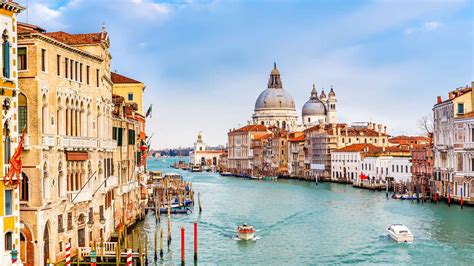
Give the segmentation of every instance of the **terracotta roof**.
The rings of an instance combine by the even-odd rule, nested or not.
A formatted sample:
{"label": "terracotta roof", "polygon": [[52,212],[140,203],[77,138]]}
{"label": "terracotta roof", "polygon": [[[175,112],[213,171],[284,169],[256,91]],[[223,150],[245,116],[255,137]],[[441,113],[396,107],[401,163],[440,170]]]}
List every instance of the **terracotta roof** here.
{"label": "terracotta roof", "polygon": [[141,82],[127,77],[114,72],[111,72],[111,78],[112,82],[117,84],[122,83],[137,83],[141,84]]}
{"label": "terracotta roof", "polygon": [[272,137],[272,133],[268,133],[270,134],[266,134],[254,137],[253,141],[254,140],[260,140],[267,139],[271,137]]}
{"label": "terracotta roof", "polygon": [[305,136],[304,132],[294,132],[289,135],[289,137],[288,141],[293,142],[300,142],[305,140]]}
{"label": "terracotta roof", "polygon": [[381,151],[383,147],[379,147],[369,143],[370,144],[355,144],[351,145],[335,150],[335,152],[374,152]]}
{"label": "terracotta roof", "polygon": [[[352,137],[356,136],[360,136],[373,137],[379,136],[379,132],[375,130],[367,128],[368,127],[350,127],[349,128],[347,124],[336,124],[333,128],[333,125],[330,124],[324,125],[324,130],[327,134],[331,135],[335,135],[337,134],[337,130],[340,129],[340,136],[345,136],[346,132],[346,128],[347,130],[347,135]],[[305,130],[305,132],[313,131],[317,131],[320,129],[320,125],[316,125]],[[382,132],[380,136],[390,136],[387,134]],[[334,133],[334,129],[336,130]]]}
{"label": "terracotta roof", "polygon": [[396,136],[389,139],[388,140],[389,142],[396,143],[402,141],[424,141],[429,142],[430,140],[430,138],[425,136],[411,136],[399,135],[401,136]]}
{"label": "terracotta roof", "polygon": [[242,127],[238,129],[232,130],[231,133],[236,132],[249,132],[251,131],[264,132],[268,130],[266,126],[262,125],[249,125]]}
{"label": "terracotta roof", "polygon": [[61,31],[57,31],[59,32],[48,32],[42,33],[45,35],[56,40],[65,44],[72,45],[98,44],[102,42],[104,39],[104,37],[101,32],[96,33],[76,34],[72,34]]}
{"label": "terracotta roof", "polygon": [[20,22],[18,22],[17,25],[18,30],[18,34],[25,33],[30,33],[34,32],[39,33],[44,33],[46,30],[36,25]]}

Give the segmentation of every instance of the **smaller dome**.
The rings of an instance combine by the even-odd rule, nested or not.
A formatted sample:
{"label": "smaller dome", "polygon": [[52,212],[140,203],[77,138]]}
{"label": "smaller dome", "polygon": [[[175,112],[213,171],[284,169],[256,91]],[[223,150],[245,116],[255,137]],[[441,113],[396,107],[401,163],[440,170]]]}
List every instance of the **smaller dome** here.
{"label": "smaller dome", "polygon": [[302,116],[325,116],[327,112],[326,113],[326,108],[322,101],[318,98],[316,89],[315,88],[314,84],[313,83],[313,88],[312,90],[310,99],[303,105],[302,112]]}

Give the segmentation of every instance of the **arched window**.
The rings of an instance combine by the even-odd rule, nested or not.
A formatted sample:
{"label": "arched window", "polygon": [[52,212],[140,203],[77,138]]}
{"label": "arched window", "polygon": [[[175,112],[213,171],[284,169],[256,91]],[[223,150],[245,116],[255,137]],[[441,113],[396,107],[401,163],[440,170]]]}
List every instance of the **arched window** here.
{"label": "arched window", "polygon": [[43,95],[42,100],[42,132],[43,134],[47,134],[47,128],[48,120],[47,116],[48,116],[47,104],[47,100],[45,95]]}
{"label": "arched window", "polygon": [[65,184],[64,175],[62,168],[62,164],[63,163],[59,162],[58,167],[58,197],[62,197],[66,196],[64,194],[65,190],[64,188]]}
{"label": "arched window", "polygon": [[28,178],[26,174],[22,172],[22,179],[20,185],[20,201],[28,201],[29,199],[29,182]]}
{"label": "arched window", "polygon": [[27,132],[28,131],[27,126],[27,117],[28,119],[27,110],[27,101],[26,96],[22,93],[20,93],[18,97],[18,118],[19,132],[22,132],[25,128]]}
{"label": "arched window", "polygon": [[3,41],[2,45],[3,65],[3,76],[6,78],[10,78],[10,44],[8,38],[8,32],[5,30],[2,35],[2,39]]}
{"label": "arched window", "polygon": [[12,232],[9,232],[5,233],[5,251],[9,251],[12,250],[13,244],[13,237]]}
{"label": "arched window", "polygon": [[282,121],[282,129],[286,129],[286,121]]}

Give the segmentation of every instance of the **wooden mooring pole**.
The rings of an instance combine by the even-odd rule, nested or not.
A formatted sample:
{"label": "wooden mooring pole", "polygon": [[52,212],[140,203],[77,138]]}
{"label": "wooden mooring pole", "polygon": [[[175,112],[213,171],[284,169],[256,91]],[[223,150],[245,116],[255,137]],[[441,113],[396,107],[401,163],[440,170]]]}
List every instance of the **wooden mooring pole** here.
{"label": "wooden mooring pole", "polygon": [[194,221],[194,261],[197,262],[198,258],[198,228],[197,221],[198,220]]}
{"label": "wooden mooring pole", "polygon": [[201,194],[202,193],[198,192],[198,199],[199,209],[199,213],[200,215],[202,211],[201,202]]}
{"label": "wooden mooring pole", "polygon": [[161,225],[160,227],[160,258],[163,258],[163,241],[164,243],[163,236],[163,229]]}

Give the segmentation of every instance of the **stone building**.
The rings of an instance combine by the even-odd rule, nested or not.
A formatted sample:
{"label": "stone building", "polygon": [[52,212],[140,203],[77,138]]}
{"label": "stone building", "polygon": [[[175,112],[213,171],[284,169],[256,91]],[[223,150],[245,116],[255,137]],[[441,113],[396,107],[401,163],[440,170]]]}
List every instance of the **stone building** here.
{"label": "stone building", "polygon": [[[455,133],[454,123],[455,119],[473,111],[473,100],[472,85],[469,87],[459,88],[448,93],[448,99],[443,101],[440,95],[437,98],[437,102],[433,108],[434,127],[433,138],[434,166],[433,182],[435,186],[434,191],[441,197],[447,198],[448,192],[452,194],[454,183],[456,160],[454,148],[454,131]],[[457,124],[462,126],[462,123]],[[461,142],[459,145],[463,145]]]}
{"label": "stone building", "polygon": [[144,191],[144,186],[146,186],[145,163],[144,155],[142,148],[143,143],[140,134],[144,133],[141,124],[144,117],[138,111],[137,104],[130,102],[126,103],[125,97],[113,94],[114,109],[112,113],[113,117],[112,137],[117,143],[117,147],[114,152],[113,174],[117,181],[117,189],[106,194],[106,202],[112,203],[114,228],[120,229],[124,227],[132,225],[144,215],[144,209],[146,205],[146,188]]}
{"label": "stone building", "polygon": [[305,139],[304,132],[295,132],[289,134],[288,139],[288,176],[295,178],[300,178],[304,177],[305,165],[304,161],[305,157],[305,148],[304,150]]}
{"label": "stone building", "polygon": [[334,150],[339,149],[352,144],[372,144],[376,146],[388,146],[388,135],[386,132],[386,128],[381,125],[376,125],[372,123],[368,123],[364,124],[357,124],[350,126],[346,124],[321,124],[305,129],[305,148],[309,150],[306,155],[308,159],[305,163],[308,170],[310,168],[309,175],[321,179],[327,179],[331,178],[330,172],[331,170],[331,152]]}
{"label": "stone building", "polygon": [[[407,185],[411,178],[411,154],[410,150],[404,149],[394,146],[390,146],[388,147],[377,147],[380,149],[375,149],[366,153],[360,160],[359,167],[362,175],[367,177],[369,182],[378,182],[380,183],[389,180],[399,184],[403,184]],[[354,181],[356,183],[362,181],[359,174]]]}
{"label": "stone building", "polygon": [[[433,190],[432,177],[433,179],[433,147],[432,138],[429,138],[429,142],[425,144],[417,144],[413,145],[411,149],[412,165],[412,175],[411,182],[419,187],[419,191],[423,198],[432,196],[434,191]],[[429,135],[432,136],[432,134]]]}
{"label": "stone building", "polygon": [[112,85],[110,77],[110,67],[109,38],[104,26],[101,32],[82,34],[72,34],[64,32],[49,32],[37,26],[22,23],[18,23],[18,59],[20,96],[24,115],[19,118],[26,127],[29,143],[22,156],[23,162],[23,173],[21,209],[22,232],[28,251],[26,255],[29,262],[34,257],[34,265],[44,264],[48,258],[53,263],[64,260],[66,241],[72,244],[72,255],[77,255],[77,247],[86,247],[92,241],[108,240],[114,230],[112,217],[113,213],[111,199],[106,197],[118,183],[113,176],[113,152],[118,144],[112,138]]}
{"label": "stone building", "polygon": [[10,160],[18,145],[20,134],[22,130],[18,127],[23,125],[20,120],[25,116],[18,116],[23,111],[19,104],[18,85],[17,36],[17,16],[24,8],[16,3],[11,1],[0,1],[0,28],[2,36],[2,41],[0,59],[2,70],[0,83],[1,87],[0,97],[2,105],[2,117],[0,127],[2,133],[1,158],[0,172],[1,176],[0,181],[0,265],[9,265],[11,262],[11,251],[14,249],[19,251],[19,262],[28,263],[25,246],[20,243],[23,236],[20,232],[22,226],[20,223],[20,210],[19,206],[22,195],[17,183],[23,181],[17,176],[10,178],[5,177],[10,169]]}
{"label": "stone building", "polygon": [[263,135],[270,133],[266,126],[258,124],[259,125],[249,125],[236,129],[230,130],[228,133],[228,155],[227,159],[228,167],[228,171],[234,173],[234,174],[250,176],[252,174],[253,164],[253,150],[251,146],[253,138],[258,138]]}
{"label": "stone building", "polygon": [[464,203],[470,204],[474,204],[474,113],[473,111],[460,115],[454,119],[454,138],[453,153],[455,162],[454,175],[450,188],[451,198],[459,203],[462,197]]}

